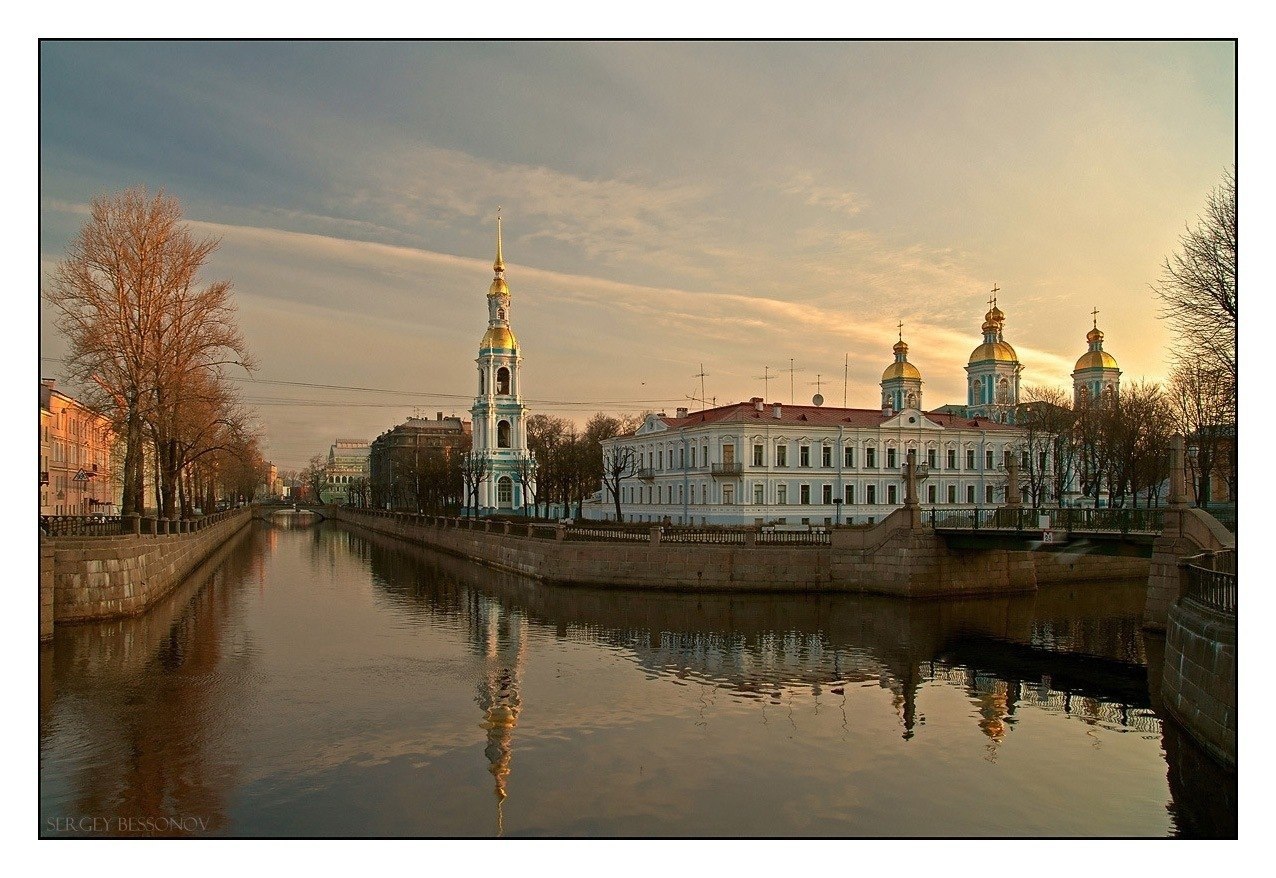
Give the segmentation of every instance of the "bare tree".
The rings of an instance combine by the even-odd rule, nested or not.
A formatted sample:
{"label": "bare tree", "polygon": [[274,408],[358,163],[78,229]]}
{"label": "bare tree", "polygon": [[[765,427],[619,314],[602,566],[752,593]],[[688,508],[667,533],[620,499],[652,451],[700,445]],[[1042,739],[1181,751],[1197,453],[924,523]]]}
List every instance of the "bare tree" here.
{"label": "bare tree", "polygon": [[1036,386],[1025,388],[1026,401],[1020,405],[1016,421],[1023,429],[1026,464],[1019,475],[1028,488],[1030,504],[1036,509],[1050,501],[1061,504],[1065,495],[1070,488],[1075,470],[1077,450],[1074,434],[1076,420],[1067,393],[1059,388]]}
{"label": "bare tree", "polygon": [[1236,497],[1236,469],[1230,453],[1234,445],[1235,401],[1217,375],[1199,363],[1182,363],[1172,372],[1168,389],[1169,405],[1176,429],[1184,435],[1191,451],[1187,463],[1195,506],[1202,506],[1211,499],[1210,481],[1215,473],[1224,472],[1229,482],[1229,496]]}
{"label": "bare tree", "polygon": [[1189,228],[1181,238],[1179,251],[1165,261],[1160,281],[1153,288],[1163,305],[1161,316],[1168,321],[1179,338],[1179,345],[1172,356],[1177,365],[1184,366],[1199,364],[1225,378],[1230,395],[1235,400],[1237,381],[1237,323],[1238,317],[1236,184],[1234,171],[1228,170],[1221,184],[1209,194],[1204,215],[1198,218],[1196,228]]}
{"label": "bare tree", "polygon": [[461,455],[460,466],[461,479],[465,489],[466,505],[471,511],[473,518],[478,516],[478,495],[481,484],[489,479],[491,474],[491,457],[485,452],[472,451]]}
{"label": "bare tree", "polygon": [[616,520],[619,523],[623,521],[621,503],[622,481],[636,475],[639,469],[638,455],[634,448],[627,446],[613,445],[603,453],[602,472],[603,483],[615,504]]}
{"label": "bare tree", "polygon": [[234,322],[229,282],[219,281],[198,289],[198,273],[219,242],[196,239],[184,223],[178,200],[160,192],[152,198],[144,187],[93,199],[89,219],[52,273],[43,296],[57,312],[56,324],[71,346],[66,363],[70,379],[83,386],[88,403],[112,412],[116,429],[123,434],[125,444],[123,514],[142,511],[145,443],[152,442],[160,515],[174,515],[181,464],[177,451],[177,424],[189,385],[201,371],[216,373],[230,363],[253,367]]}

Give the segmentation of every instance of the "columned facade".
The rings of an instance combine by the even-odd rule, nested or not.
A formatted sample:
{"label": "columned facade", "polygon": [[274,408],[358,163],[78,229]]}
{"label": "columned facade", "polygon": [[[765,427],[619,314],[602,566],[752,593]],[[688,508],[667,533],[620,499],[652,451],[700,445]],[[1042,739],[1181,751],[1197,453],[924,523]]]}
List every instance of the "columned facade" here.
{"label": "columned facade", "polygon": [[498,217],[496,258],[494,264],[494,277],[487,295],[489,318],[488,327],[481,341],[476,362],[478,374],[478,394],[472,407],[472,451],[478,461],[476,468],[486,471],[478,485],[477,503],[467,497],[467,511],[483,515],[520,512],[531,500],[530,494],[534,491],[534,460],[527,446],[526,426],[527,408],[523,405],[520,369],[522,361],[517,340],[511,328],[511,296],[504,274],[500,218]]}

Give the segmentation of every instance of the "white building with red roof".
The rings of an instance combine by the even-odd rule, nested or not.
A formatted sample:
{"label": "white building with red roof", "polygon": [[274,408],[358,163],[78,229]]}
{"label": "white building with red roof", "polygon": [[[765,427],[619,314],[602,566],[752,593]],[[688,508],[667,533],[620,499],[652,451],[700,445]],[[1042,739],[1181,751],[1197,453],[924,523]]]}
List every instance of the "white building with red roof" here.
{"label": "white building with red roof", "polygon": [[[762,398],[693,412],[680,408],[673,418],[663,413],[649,415],[635,432],[603,442],[604,455],[634,454],[636,475],[621,482],[621,509],[625,521],[699,525],[802,525],[869,524],[880,520],[904,502],[903,466],[910,451],[928,470],[920,489],[922,506],[949,504],[988,505],[1004,503],[1009,456],[1021,446],[1021,429],[982,417],[971,418],[911,408],[893,409],[894,387],[881,409],[860,409],[766,403]],[[615,518],[614,504],[604,491],[603,502],[592,509],[595,518]]]}

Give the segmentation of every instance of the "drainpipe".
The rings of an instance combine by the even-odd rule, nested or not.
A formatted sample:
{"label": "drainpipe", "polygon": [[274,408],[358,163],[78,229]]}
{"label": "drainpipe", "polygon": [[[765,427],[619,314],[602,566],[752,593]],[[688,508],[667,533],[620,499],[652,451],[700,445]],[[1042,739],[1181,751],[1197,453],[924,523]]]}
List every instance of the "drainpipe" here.
{"label": "drainpipe", "polygon": [[[837,493],[834,499],[840,501],[844,500],[843,472],[842,471],[844,460],[843,433],[843,427],[839,423],[836,455],[837,455],[836,465],[837,469]],[[842,502],[837,502],[835,505],[835,521],[836,525],[840,526],[840,518],[842,507]]]}

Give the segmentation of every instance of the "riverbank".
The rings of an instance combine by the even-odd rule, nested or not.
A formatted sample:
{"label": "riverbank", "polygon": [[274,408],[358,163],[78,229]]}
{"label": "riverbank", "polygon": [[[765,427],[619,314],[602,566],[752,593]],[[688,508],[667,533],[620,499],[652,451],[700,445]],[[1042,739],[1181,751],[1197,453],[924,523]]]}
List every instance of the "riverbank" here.
{"label": "riverbank", "polygon": [[519,573],[545,582],[603,587],[682,591],[864,592],[907,597],[927,597],[1010,593],[1035,590],[1037,583],[1147,578],[1149,559],[998,549],[954,550],[918,521],[914,512],[902,507],[873,528],[833,529],[825,542],[763,543],[758,533],[705,533],[704,539],[718,542],[683,542],[659,529],[604,532],[599,529],[539,523],[455,519],[333,507],[325,512],[331,519],[396,537],[497,569]]}

